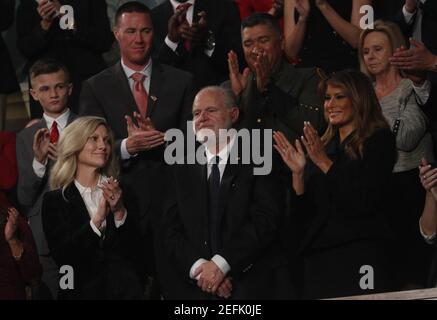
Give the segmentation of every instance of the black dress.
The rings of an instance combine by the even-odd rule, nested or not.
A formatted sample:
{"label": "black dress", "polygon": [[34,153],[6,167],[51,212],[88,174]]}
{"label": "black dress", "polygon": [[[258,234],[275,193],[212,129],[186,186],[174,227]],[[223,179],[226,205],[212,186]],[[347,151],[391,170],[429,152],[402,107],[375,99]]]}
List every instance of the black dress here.
{"label": "black dress", "polygon": [[[301,51],[299,56],[300,60],[298,66],[307,67],[318,67],[323,69],[326,73],[330,73],[344,69],[358,67],[358,60],[356,52],[331,26],[312,0],[310,14],[307,23],[307,27],[304,40]],[[327,1],[340,16],[346,21],[350,21],[351,17],[352,4],[352,0],[329,0]]]}
{"label": "black dress", "polygon": [[[334,137],[327,146],[327,153],[333,164],[326,175],[310,161],[306,166],[305,193],[297,198],[298,221],[303,231],[300,252],[303,258],[304,271],[303,298],[327,298],[381,292],[391,290],[390,269],[384,247],[390,243],[391,234],[384,217],[385,192],[395,161],[395,139],[389,129],[380,129],[364,142],[362,159],[354,160],[345,153],[345,143],[350,139],[350,135],[340,144],[338,135]],[[374,289],[362,289],[359,282],[363,276],[360,271],[363,266],[372,266],[374,273]]]}

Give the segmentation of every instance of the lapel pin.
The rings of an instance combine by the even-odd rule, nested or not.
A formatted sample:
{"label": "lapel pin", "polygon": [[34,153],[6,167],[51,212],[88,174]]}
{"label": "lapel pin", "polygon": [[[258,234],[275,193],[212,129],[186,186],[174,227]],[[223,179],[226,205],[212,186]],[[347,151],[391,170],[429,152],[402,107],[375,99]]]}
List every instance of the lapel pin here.
{"label": "lapel pin", "polygon": [[152,95],[151,97],[152,101],[156,102],[158,99],[156,96]]}

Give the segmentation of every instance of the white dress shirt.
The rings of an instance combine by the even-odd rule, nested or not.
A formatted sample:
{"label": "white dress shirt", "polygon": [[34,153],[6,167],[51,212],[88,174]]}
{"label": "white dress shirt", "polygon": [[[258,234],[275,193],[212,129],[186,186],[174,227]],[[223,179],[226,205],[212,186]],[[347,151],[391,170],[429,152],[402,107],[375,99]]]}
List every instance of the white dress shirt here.
{"label": "white dress shirt", "polygon": [[[226,146],[217,154],[212,154],[207,147],[205,148],[207,160],[207,175],[209,179],[211,173],[213,164],[217,155],[220,159],[218,164],[218,168],[220,173],[220,182],[221,182],[229,157],[232,148],[235,142],[235,135]],[[232,269],[226,260],[226,259],[216,253],[211,260],[214,262],[225,275]],[[194,274],[195,270],[201,265],[208,260],[201,258],[194,263],[190,269],[190,278],[195,279]],[[201,276],[199,275],[195,278],[197,279]]]}
{"label": "white dress shirt", "polygon": [[[404,15],[405,21],[408,24],[412,23],[412,19],[415,13],[417,14],[415,21],[415,25],[413,31],[412,37],[417,40],[422,42],[422,31],[421,33],[422,25],[422,20],[423,16],[421,10],[416,10],[415,12],[411,13],[407,11],[405,5],[404,5],[402,10]],[[425,0],[418,0],[423,4],[427,1]]]}
{"label": "white dress shirt", "polygon": [[[140,73],[144,75],[145,75],[144,83],[144,87],[147,93],[149,93],[151,77],[152,73],[152,59],[149,59],[148,63],[146,65],[143,69],[144,70],[136,71],[130,68],[124,64],[123,60],[121,60],[121,65],[126,76],[128,78],[130,90],[133,91],[134,87],[134,80],[130,77],[135,73]],[[128,138],[126,138],[122,140],[120,148],[120,154],[122,159],[125,160],[135,156],[128,153],[126,145],[127,139]]]}
{"label": "white dress shirt", "polygon": [[[46,122],[47,128],[50,130],[54,121],[56,121],[59,133],[60,135],[67,125],[68,120],[71,113],[69,109],[67,108],[59,117],[55,118],[53,118],[44,113],[43,116]],[[34,156],[34,158],[32,164],[33,170],[36,176],[40,178],[43,178],[45,174],[48,161],[46,160],[44,164],[41,163],[37,161]]]}
{"label": "white dress shirt", "polygon": [[[194,10],[195,0],[189,0],[184,3],[188,3],[191,4],[186,13],[186,19],[190,26],[191,26],[193,22],[193,18]],[[178,43],[171,41],[167,35],[164,41],[167,46],[173,51],[176,52],[177,47]],[[170,0],[171,3],[173,7],[174,12],[175,12],[177,7],[182,4],[174,0]],[[205,48],[204,52],[207,56],[211,57],[214,51],[214,49],[209,50]]]}
{"label": "white dress shirt", "polygon": [[[106,220],[102,222],[100,228],[97,228],[92,221],[93,216],[96,214],[100,201],[103,196],[103,190],[99,187],[103,181],[108,178],[100,176],[97,186],[93,188],[87,187],[82,186],[77,180],[74,180],[74,183],[78,190],[84,202],[90,217],[90,225],[94,232],[100,237],[102,237],[102,233],[106,228]],[[116,228],[118,228],[124,224],[127,216],[127,211],[125,213],[122,220],[117,220],[114,218]]]}

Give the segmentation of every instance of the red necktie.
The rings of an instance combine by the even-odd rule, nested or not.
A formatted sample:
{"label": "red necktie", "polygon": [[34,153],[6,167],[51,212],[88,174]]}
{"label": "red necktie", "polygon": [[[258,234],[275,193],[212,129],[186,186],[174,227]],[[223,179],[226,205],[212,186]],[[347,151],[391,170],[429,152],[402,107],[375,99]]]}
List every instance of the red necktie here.
{"label": "red necktie", "polygon": [[56,144],[57,143],[59,139],[59,135],[58,126],[56,121],[55,120],[52,124],[50,132],[50,141],[52,144]]}
{"label": "red necktie", "polygon": [[147,113],[148,97],[147,91],[145,90],[144,85],[144,80],[146,76],[143,74],[136,72],[131,77],[134,81],[134,88],[133,93],[138,109],[139,110],[141,115],[145,117]]}
{"label": "red necktie", "polygon": [[[184,42],[184,46],[187,52],[191,53],[192,49],[192,44],[190,40],[185,40]],[[188,8],[193,4],[188,3],[184,3],[179,5],[178,5],[176,9],[178,10],[181,9],[185,9],[185,7],[188,11]],[[185,15],[185,20],[188,25],[189,25],[188,21],[186,17],[186,12]]]}

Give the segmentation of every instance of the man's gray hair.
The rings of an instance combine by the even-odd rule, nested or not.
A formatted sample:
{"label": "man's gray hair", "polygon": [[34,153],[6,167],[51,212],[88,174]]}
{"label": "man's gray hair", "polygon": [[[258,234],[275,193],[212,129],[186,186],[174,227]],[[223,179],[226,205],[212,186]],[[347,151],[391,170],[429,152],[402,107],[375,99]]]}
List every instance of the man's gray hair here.
{"label": "man's gray hair", "polygon": [[224,103],[226,107],[226,108],[230,109],[233,107],[237,107],[237,100],[235,95],[232,90],[221,86],[208,86],[203,88],[197,93],[199,94],[206,91],[211,92],[215,92],[221,94],[223,98]]}

